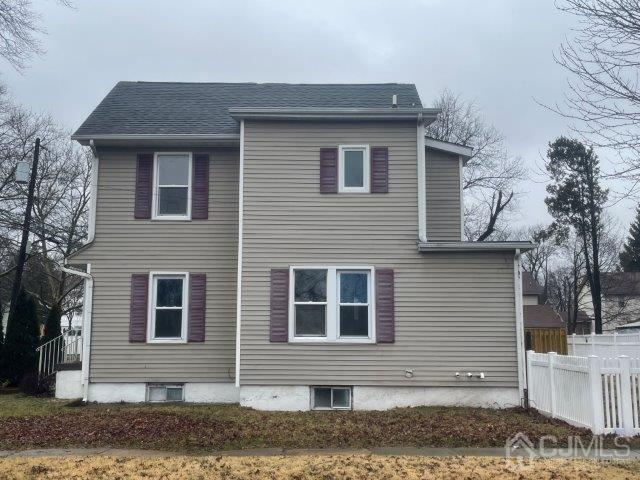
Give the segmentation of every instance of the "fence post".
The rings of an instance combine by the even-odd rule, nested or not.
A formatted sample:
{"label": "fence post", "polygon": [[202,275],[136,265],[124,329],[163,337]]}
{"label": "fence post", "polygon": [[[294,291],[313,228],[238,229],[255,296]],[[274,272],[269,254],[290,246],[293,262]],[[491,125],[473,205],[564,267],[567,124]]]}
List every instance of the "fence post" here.
{"label": "fence post", "polygon": [[549,380],[550,390],[550,409],[551,417],[555,419],[556,411],[556,394],[555,387],[554,368],[554,364],[556,359],[557,353],[555,352],[549,352],[548,355]]}
{"label": "fence post", "polygon": [[591,354],[595,356],[596,355],[595,342],[596,337],[595,336],[595,331],[594,333],[592,330],[590,339],[591,341]]}
{"label": "fence post", "polygon": [[571,340],[570,344],[571,346],[570,352],[567,354],[574,356],[575,356],[575,352],[576,336],[575,331],[570,338]]}
{"label": "fence post", "polygon": [[622,427],[625,436],[633,437],[634,424],[632,400],[631,382],[630,380],[631,358],[625,355],[617,357],[620,369],[620,383],[621,407]]}
{"label": "fence post", "polygon": [[614,357],[617,357],[618,355],[617,334],[618,336],[617,332],[614,332],[613,335],[614,354]]}
{"label": "fence post", "polygon": [[590,391],[590,400],[592,416],[592,430],[594,434],[598,435],[603,433],[604,425],[603,397],[602,388],[602,381],[600,367],[600,359],[596,356],[588,356],[588,367]]}

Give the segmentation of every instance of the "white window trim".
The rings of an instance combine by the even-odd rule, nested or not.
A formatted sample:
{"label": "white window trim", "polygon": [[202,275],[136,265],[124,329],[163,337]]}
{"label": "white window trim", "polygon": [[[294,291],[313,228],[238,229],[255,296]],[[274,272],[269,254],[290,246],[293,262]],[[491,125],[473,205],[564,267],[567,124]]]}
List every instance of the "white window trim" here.
{"label": "white window trim", "polygon": [[[317,266],[294,265],[289,267],[289,309],[288,342],[293,343],[313,343],[368,344],[376,343],[375,318],[375,268],[371,266]],[[327,270],[326,327],[326,336],[322,337],[316,336],[295,337],[295,274],[295,270]],[[368,273],[369,313],[368,319],[369,323],[369,337],[339,337],[339,296],[337,274],[344,271]]]}
{"label": "white window trim", "polygon": [[[161,343],[176,344],[187,343],[188,310],[189,304],[189,272],[163,271],[153,271],[149,273],[148,313],[147,334],[147,343]],[[154,338],[155,326],[156,296],[155,279],[159,277],[183,277],[182,315],[181,334],[181,338]]]}
{"label": "white window trim", "polygon": [[[193,181],[192,177],[193,173],[193,160],[191,152],[166,152],[163,151],[154,153],[153,176],[152,210],[152,220],[191,220],[191,210]],[[188,156],[189,160],[187,207],[187,213],[184,215],[164,215],[158,214],[159,183],[158,162],[158,157],[165,155],[183,155]]]}
{"label": "white window trim", "polygon": [[[339,193],[370,193],[370,165],[371,161],[370,156],[370,149],[369,145],[339,145],[339,152],[338,177]],[[344,186],[344,152],[351,150],[358,150],[363,151],[363,187],[348,187]]]}

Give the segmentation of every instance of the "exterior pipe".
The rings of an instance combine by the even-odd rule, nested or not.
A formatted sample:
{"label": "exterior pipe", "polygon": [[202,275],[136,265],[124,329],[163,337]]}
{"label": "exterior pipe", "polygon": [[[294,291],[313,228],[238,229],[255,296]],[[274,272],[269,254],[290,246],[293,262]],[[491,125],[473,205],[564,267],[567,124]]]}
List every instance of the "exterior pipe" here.
{"label": "exterior pipe", "polygon": [[90,352],[91,330],[92,306],[93,278],[91,274],[91,263],[87,264],[87,272],[83,272],[65,267],[61,267],[61,270],[66,273],[84,278],[83,314],[82,333],[82,375],[83,397],[84,402],[88,402],[89,386],[89,374]]}

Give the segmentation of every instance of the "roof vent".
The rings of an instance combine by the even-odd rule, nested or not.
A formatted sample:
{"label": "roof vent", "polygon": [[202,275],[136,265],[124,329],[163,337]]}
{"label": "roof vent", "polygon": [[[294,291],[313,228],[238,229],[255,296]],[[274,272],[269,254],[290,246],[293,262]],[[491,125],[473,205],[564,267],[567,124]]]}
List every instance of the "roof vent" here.
{"label": "roof vent", "polygon": [[392,108],[397,108],[398,106],[398,97],[395,93],[393,96],[392,94]]}

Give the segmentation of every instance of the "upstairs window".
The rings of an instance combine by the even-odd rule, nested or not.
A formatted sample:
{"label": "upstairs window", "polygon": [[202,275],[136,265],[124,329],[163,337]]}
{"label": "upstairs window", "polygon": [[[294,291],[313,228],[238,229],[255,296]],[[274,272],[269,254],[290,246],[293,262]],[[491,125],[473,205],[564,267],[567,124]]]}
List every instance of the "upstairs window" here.
{"label": "upstairs window", "polygon": [[158,153],[155,157],[154,219],[190,219],[192,161],[190,153]]}
{"label": "upstairs window", "polygon": [[370,190],[370,162],[369,147],[366,145],[344,145],[339,147],[339,167],[338,171],[339,183],[339,192],[344,193],[368,193]]}
{"label": "upstairs window", "polygon": [[328,267],[292,267],[290,278],[292,283],[291,288],[290,341],[307,342],[344,342],[365,343],[372,342],[375,337],[374,332],[372,290],[372,268]]}
{"label": "upstairs window", "polygon": [[152,287],[152,297],[150,323],[150,342],[186,342],[187,307],[186,303],[187,277],[186,273],[175,274],[171,273],[151,273]]}

